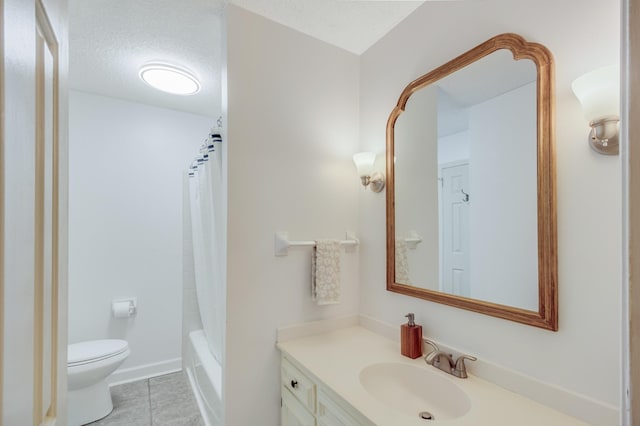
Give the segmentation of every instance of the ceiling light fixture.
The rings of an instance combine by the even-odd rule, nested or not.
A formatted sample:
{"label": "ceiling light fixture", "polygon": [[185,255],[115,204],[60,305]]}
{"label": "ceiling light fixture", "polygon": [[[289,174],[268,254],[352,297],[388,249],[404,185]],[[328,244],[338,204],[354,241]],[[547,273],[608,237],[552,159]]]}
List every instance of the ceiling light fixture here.
{"label": "ceiling light fixture", "polygon": [[186,71],[171,65],[163,64],[149,64],[144,66],[140,70],[139,75],[142,80],[149,85],[154,88],[168,93],[180,95],[193,95],[200,91],[200,83],[193,75]]}

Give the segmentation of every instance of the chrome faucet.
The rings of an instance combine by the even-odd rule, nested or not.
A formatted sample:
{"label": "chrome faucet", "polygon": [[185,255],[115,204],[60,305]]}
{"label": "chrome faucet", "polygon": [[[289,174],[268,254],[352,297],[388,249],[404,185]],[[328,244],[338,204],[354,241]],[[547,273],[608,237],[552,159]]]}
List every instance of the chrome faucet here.
{"label": "chrome faucet", "polygon": [[458,357],[455,363],[454,369],[452,374],[459,378],[467,378],[466,366],[464,361],[467,359],[472,361],[476,361],[477,359],[476,357],[468,355],[462,355]]}
{"label": "chrome faucet", "polygon": [[435,349],[426,355],[424,359],[427,364],[435,367],[447,373],[459,378],[466,378],[468,377],[466,369],[465,360],[466,359],[473,361],[477,360],[477,358],[469,355],[462,355],[454,361],[452,354],[441,351],[435,343],[427,339],[424,339],[425,343],[430,345]]}

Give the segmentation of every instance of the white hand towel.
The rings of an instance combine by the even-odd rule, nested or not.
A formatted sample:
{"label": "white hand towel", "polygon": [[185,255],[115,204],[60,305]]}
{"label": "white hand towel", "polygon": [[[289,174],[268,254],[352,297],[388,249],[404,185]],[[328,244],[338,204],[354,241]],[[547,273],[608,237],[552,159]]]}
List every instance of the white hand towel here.
{"label": "white hand towel", "polygon": [[408,250],[406,241],[403,239],[396,239],[395,246],[395,279],[396,283],[407,284],[411,284],[411,281],[409,275]]}
{"label": "white hand towel", "polygon": [[317,240],[316,245],[312,253],[312,263],[311,267],[312,273],[312,299],[319,305],[335,304],[339,303],[340,293],[340,243],[336,240]]}

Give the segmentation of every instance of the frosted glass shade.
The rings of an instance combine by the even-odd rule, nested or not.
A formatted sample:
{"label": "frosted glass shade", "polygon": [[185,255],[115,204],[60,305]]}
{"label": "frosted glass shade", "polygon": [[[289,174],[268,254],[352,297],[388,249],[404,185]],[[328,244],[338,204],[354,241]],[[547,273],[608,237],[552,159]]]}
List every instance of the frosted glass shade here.
{"label": "frosted glass shade", "polygon": [[616,64],[611,66],[603,67],[583,75],[577,79],[572,84],[572,88],[576,96],[582,105],[585,118],[589,121],[593,121],[607,117],[615,116],[619,118],[619,99],[620,85],[619,68]]}
{"label": "frosted glass shade", "polygon": [[185,71],[169,65],[159,64],[151,64],[141,67],[139,74],[141,79],[146,83],[156,89],[166,92],[179,95],[192,95],[200,91],[200,85],[197,79],[192,75]]}
{"label": "frosted glass shade", "polygon": [[355,166],[360,177],[365,176],[370,176],[373,172],[376,155],[372,152],[361,152],[354,154],[353,159]]}

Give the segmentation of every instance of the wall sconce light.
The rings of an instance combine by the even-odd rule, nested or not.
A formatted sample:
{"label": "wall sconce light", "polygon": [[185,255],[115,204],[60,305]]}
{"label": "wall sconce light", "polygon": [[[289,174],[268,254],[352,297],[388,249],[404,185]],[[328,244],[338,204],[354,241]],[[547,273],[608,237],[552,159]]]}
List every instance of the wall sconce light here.
{"label": "wall sconce light", "polygon": [[619,151],[618,131],[619,115],[619,95],[620,89],[619,68],[616,64],[595,70],[580,77],[572,83],[572,88],[576,96],[582,105],[585,117],[589,122],[591,129],[589,136],[589,143],[596,152],[607,155],[617,155]]}
{"label": "wall sconce light", "polygon": [[383,173],[373,171],[376,155],[372,152],[361,152],[354,154],[353,159],[355,165],[359,176],[360,176],[363,186],[368,187],[370,184],[370,189],[374,192],[379,193],[385,188],[385,177]]}

